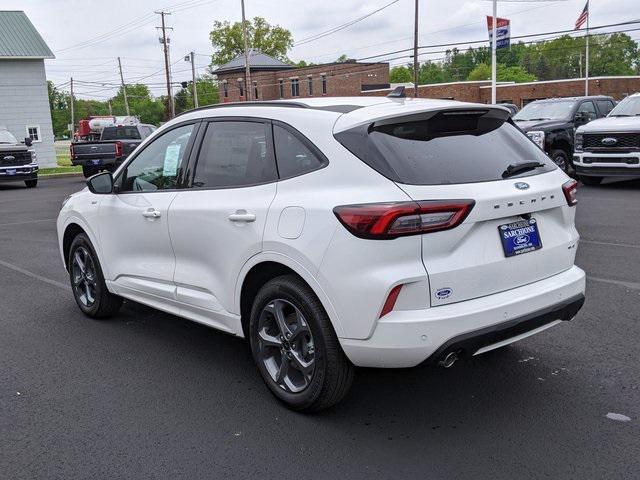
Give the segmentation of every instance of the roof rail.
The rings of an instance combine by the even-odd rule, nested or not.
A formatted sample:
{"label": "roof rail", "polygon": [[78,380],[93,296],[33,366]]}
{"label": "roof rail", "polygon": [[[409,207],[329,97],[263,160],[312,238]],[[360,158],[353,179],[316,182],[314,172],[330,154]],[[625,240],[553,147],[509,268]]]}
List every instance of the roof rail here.
{"label": "roof rail", "polygon": [[308,105],[300,102],[280,101],[244,101],[240,102],[232,102],[215,104],[203,106],[184,111],[174,117],[174,118],[185,114],[208,109],[212,109],[230,107],[250,106],[252,107],[256,106],[271,107],[300,108],[308,108]]}

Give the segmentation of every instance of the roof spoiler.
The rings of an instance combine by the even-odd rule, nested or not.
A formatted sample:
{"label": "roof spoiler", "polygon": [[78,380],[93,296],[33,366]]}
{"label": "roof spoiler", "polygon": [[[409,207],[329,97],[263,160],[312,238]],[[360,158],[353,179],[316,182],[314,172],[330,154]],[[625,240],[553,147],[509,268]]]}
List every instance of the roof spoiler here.
{"label": "roof spoiler", "polygon": [[397,86],[394,90],[387,95],[387,98],[405,98],[406,96],[405,91],[405,87],[403,86]]}

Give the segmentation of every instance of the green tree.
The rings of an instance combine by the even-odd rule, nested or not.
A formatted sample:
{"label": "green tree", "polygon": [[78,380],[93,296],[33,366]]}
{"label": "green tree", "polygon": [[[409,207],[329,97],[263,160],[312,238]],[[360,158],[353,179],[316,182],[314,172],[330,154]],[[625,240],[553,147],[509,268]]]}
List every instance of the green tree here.
{"label": "green tree", "polygon": [[347,62],[349,58],[348,57],[346,54],[341,54],[335,61],[335,63],[343,63]]}
{"label": "green tree", "polygon": [[466,80],[472,81],[476,81],[487,80],[491,79],[492,73],[491,66],[485,63],[479,63],[469,74]]}
{"label": "green tree", "polygon": [[[266,54],[285,62],[289,62],[287,55],[288,50],[293,46],[293,38],[290,31],[280,26],[272,26],[263,17],[255,17],[251,20],[247,20],[246,23],[248,44],[250,48],[257,49]],[[213,30],[208,34],[214,50],[211,63],[212,66],[223,65],[244,52],[244,48],[242,22],[226,22],[214,21]]]}
{"label": "green tree", "polygon": [[406,66],[395,66],[390,70],[389,79],[390,83],[402,83],[413,82],[413,72]]}

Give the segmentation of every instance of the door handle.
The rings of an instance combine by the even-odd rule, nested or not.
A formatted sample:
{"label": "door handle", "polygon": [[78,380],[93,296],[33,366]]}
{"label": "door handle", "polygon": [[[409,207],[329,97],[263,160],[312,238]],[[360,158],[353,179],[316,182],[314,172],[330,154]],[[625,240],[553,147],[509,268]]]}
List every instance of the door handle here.
{"label": "door handle", "polygon": [[161,216],[161,212],[155,208],[151,207],[142,213],[143,217],[153,219],[160,218]]}
{"label": "door handle", "polygon": [[228,219],[233,222],[243,223],[247,223],[254,222],[256,218],[255,214],[248,213],[246,210],[238,210],[234,213],[229,215]]}

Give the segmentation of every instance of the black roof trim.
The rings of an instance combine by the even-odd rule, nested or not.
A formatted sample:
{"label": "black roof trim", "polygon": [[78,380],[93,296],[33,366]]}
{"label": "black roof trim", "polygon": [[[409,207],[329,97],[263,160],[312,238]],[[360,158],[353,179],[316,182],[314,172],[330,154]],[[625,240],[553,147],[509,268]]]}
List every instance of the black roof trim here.
{"label": "black roof trim", "polygon": [[276,101],[245,101],[241,102],[232,102],[209,105],[195,108],[182,112],[173,118],[190,113],[210,109],[230,107],[254,106],[269,107],[299,108],[309,108],[309,106],[300,102]]}

